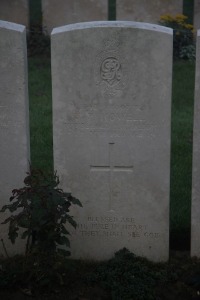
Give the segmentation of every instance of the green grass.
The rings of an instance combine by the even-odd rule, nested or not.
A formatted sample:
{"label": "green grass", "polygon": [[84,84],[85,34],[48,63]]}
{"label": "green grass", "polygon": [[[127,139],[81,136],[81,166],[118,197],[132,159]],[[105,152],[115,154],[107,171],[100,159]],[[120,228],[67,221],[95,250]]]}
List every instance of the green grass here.
{"label": "green grass", "polygon": [[51,78],[50,59],[47,57],[41,57],[39,58],[33,57],[29,59],[29,83],[30,105],[30,132],[31,140],[30,138],[31,150],[31,158],[32,166],[36,168],[41,168],[47,170],[52,170],[53,168],[52,136],[52,107],[51,84]]}
{"label": "green grass", "polygon": [[116,20],[116,0],[108,0],[108,20]]}
{"label": "green grass", "polygon": [[192,162],[192,140],[193,118],[194,81],[194,63],[190,62],[179,62],[174,63],[173,88],[172,119],[172,124],[171,169],[171,214],[170,212],[171,219],[172,243],[178,244],[182,247],[181,242],[185,235],[184,243],[186,243],[189,248],[190,220],[191,192]]}
{"label": "green grass", "polygon": [[196,0],[183,0],[183,15],[184,13],[187,17],[188,15],[188,23],[194,24],[193,23],[193,18],[194,2]]}
{"label": "green grass", "polygon": [[31,24],[36,23],[41,23],[42,21],[42,13],[41,4],[41,0],[29,0],[30,10],[30,20]]}
{"label": "green grass", "polygon": [[[191,186],[192,160],[192,138],[193,116],[194,80],[194,62],[189,62],[180,61],[174,63],[173,88],[172,119],[172,126],[171,181],[171,242],[172,246],[189,247],[190,223]],[[47,57],[33,57],[29,59],[29,81],[30,103],[30,116],[31,138],[31,159],[33,167],[42,168],[48,170],[52,170],[53,166],[52,139],[52,113],[51,80],[50,59]]]}

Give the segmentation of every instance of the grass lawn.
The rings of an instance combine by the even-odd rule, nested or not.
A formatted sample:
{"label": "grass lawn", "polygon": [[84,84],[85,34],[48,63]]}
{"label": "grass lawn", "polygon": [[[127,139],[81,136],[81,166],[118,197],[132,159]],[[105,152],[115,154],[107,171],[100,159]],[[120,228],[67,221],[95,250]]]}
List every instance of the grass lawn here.
{"label": "grass lawn", "polygon": [[194,84],[195,68],[194,63],[188,62],[179,62],[174,63],[173,88],[172,117],[172,122],[171,171],[171,209],[170,213],[171,217],[171,222],[172,244],[180,245],[180,248],[186,244],[189,249],[190,235],[190,224],[191,190],[192,166],[192,141],[193,119]]}
{"label": "grass lawn", "polygon": [[39,168],[50,171],[53,169],[52,129],[52,107],[51,84],[51,76],[50,59],[45,57],[34,57],[29,59],[29,83],[30,105],[30,119],[31,153],[31,157],[32,167]]}
{"label": "grass lawn", "polygon": [[41,24],[42,20],[42,15],[41,0],[29,0],[30,12],[30,20],[31,24],[40,22]]}

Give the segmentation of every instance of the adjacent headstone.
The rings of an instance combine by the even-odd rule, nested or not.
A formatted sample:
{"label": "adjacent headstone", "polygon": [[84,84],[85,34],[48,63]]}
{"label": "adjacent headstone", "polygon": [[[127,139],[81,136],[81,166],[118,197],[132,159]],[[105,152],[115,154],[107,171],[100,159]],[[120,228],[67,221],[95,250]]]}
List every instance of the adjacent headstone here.
{"label": "adjacent headstone", "polygon": [[196,58],[196,67],[195,90],[195,95],[194,114],[194,118],[193,141],[193,168],[192,191],[192,200],[191,223],[191,256],[196,256],[200,257],[200,217],[199,219],[200,213],[200,159],[199,161],[200,153],[200,97],[200,84],[199,86],[200,80],[200,29],[197,33]]}
{"label": "adjacent headstone", "polygon": [[90,21],[99,21],[108,19],[108,0],[75,0],[42,0],[43,22],[43,28],[44,32],[51,33],[52,29],[56,27],[74,23]]}
{"label": "adjacent headstone", "polygon": [[[27,76],[26,40],[26,31],[24,26],[2,21],[0,21],[0,207],[6,204],[9,204],[9,199],[14,188],[19,188],[23,186],[23,180],[28,169],[29,159],[29,137],[28,114],[28,99]],[[13,254],[21,250],[22,244],[18,242],[14,248],[11,243],[7,238],[8,232],[8,227],[5,225],[1,225],[0,235],[0,239],[4,239],[8,253]],[[0,213],[0,224],[7,217],[7,213]],[[5,254],[1,243],[0,245],[0,254]]]}
{"label": "adjacent headstone", "polygon": [[194,25],[195,29],[198,29],[196,30],[200,29],[200,0],[195,0],[194,3]]}
{"label": "adjacent headstone", "polygon": [[8,21],[11,22],[24,25],[24,26],[29,27],[29,0],[0,0],[0,20]]}
{"label": "adjacent headstone", "polygon": [[160,19],[160,16],[166,14],[170,14],[174,15],[183,13],[183,0],[116,0],[116,7],[117,15],[116,19],[119,20],[136,21],[154,23],[158,24]]}
{"label": "adjacent headstone", "polygon": [[107,259],[114,255],[115,251],[125,247],[137,254],[144,256],[154,261],[164,261],[168,259],[169,247],[169,188],[170,166],[170,127],[172,64],[172,30],[161,26],[134,22],[96,22],[71,25],[54,29],[52,35],[52,69],[53,103],[54,153],[54,166],[61,178],[61,186],[65,191],[69,191],[82,202],[84,208],[74,208],[72,214],[78,223],[78,228],[74,231],[70,227],[72,257],[98,260]]}

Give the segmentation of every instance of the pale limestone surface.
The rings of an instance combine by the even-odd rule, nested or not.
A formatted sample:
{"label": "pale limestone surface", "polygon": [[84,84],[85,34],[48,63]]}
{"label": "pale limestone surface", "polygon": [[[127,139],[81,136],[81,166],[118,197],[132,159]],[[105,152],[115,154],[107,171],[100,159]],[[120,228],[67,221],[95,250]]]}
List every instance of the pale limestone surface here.
{"label": "pale limestone surface", "polygon": [[117,15],[116,19],[119,20],[137,21],[144,22],[155,23],[159,24],[160,16],[164,14],[170,14],[174,15],[183,13],[183,0],[128,0],[116,0],[116,7]]}
{"label": "pale limestone surface", "polygon": [[[23,180],[28,169],[30,155],[29,154],[29,135],[28,112],[28,99],[27,76],[26,38],[26,31],[24,26],[2,21],[0,21],[0,167],[0,207],[6,204],[9,204],[9,199],[14,188],[20,188],[24,186]],[[11,243],[7,238],[8,229],[6,225],[0,225],[0,239],[4,239],[8,253],[13,254],[24,250],[21,242],[18,243],[13,247]],[[10,214],[8,213],[0,213],[0,223]],[[3,250],[2,244],[0,244],[0,255],[5,254]]]}
{"label": "pale limestone surface", "polygon": [[198,29],[196,30],[200,29],[200,0],[195,0],[194,3],[194,25],[195,29]]}
{"label": "pale limestone surface", "polygon": [[29,0],[0,0],[0,20],[8,21],[11,22],[24,25],[24,26],[29,27]]}
{"label": "pale limestone surface", "polygon": [[195,93],[194,116],[193,140],[193,168],[192,191],[192,200],[191,223],[191,256],[196,256],[200,257],[200,180],[199,182],[200,174],[200,163],[199,159],[200,155],[200,136],[199,138],[200,130],[200,29],[197,33],[196,58],[196,66],[195,89]]}
{"label": "pale limestone surface", "polygon": [[52,29],[56,27],[65,25],[73,23],[93,21],[102,21],[108,19],[108,0],[66,0],[42,0],[43,22],[43,28],[44,32],[51,33]]}
{"label": "pale limestone surface", "polygon": [[72,213],[78,223],[78,230],[68,229],[72,232],[71,241],[72,257],[99,260],[110,258],[118,250],[125,247],[137,254],[144,256],[154,261],[164,261],[168,259],[169,249],[169,188],[170,166],[170,130],[172,63],[172,30],[161,26],[142,23],[128,22],[92,22],[66,26],[55,29],[52,34],[52,64],[53,110],[54,159],[54,166],[61,178],[61,186],[65,191],[69,191],[82,202],[83,208],[73,208]]}

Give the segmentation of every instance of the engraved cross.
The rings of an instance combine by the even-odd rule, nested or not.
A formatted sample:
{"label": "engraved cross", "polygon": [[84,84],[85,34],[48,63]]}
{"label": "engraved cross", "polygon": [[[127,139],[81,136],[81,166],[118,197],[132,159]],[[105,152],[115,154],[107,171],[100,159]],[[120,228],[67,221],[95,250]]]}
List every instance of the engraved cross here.
{"label": "engraved cross", "polygon": [[133,166],[123,166],[125,165],[120,166],[116,164],[116,165],[114,164],[113,157],[113,152],[115,143],[109,143],[109,164],[100,166],[98,165],[94,165],[90,166],[90,170],[92,171],[109,172],[109,210],[113,209],[112,208],[113,199],[113,195],[114,189],[113,191],[114,173],[117,172],[133,172]]}

